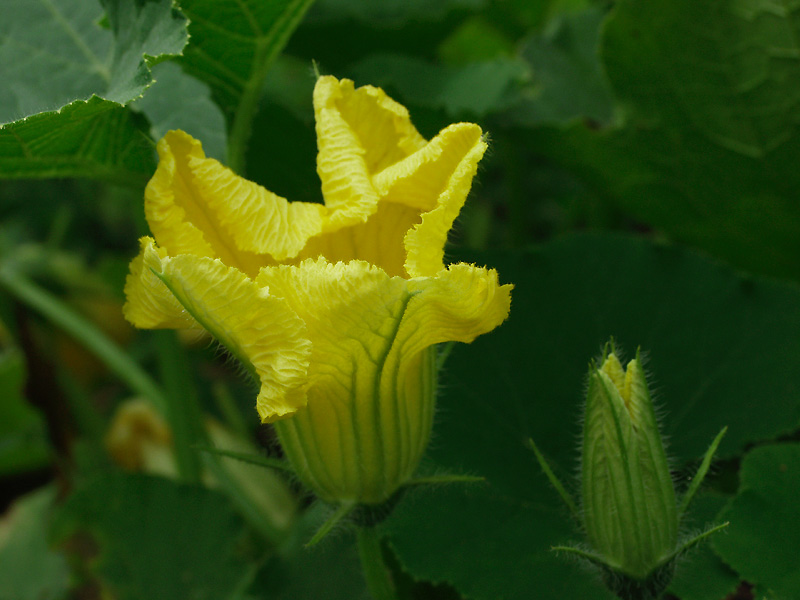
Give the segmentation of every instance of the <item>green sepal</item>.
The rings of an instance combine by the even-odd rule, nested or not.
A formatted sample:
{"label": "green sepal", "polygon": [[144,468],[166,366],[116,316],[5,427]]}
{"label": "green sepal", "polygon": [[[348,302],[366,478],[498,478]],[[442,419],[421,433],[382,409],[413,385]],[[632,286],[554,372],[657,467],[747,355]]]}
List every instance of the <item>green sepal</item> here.
{"label": "green sepal", "polygon": [[449,341],[451,342],[446,342],[439,345],[437,358],[436,365],[437,372],[441,370],[449,357],[451,352],[455,345],[455,342]]}
{"label": "green sepal", "polygon": [[685,542],[671,555],[664,561],[666,562],[673,561],[698,544],[713,534],[729,526],[730,522],[725,522],[721,524],[713,526],[701,533]]}
{"label": "green sepal", "polygon": [[291,473],[295,473],[290,463],[286,460],[267,457],[256,454],[245,453],[217,448],[213,446],[197,445],[193,445],[194,448],[200,451],[228,458],[232,458],[247,463],[267,468],[279,470]]}
{"label": "green sepal", "polygon": [[312,547],[319,543],[323,538],[327,536],[336,525],[351,514],[357,507],[356,503],[352,502],[350,503],[342,503],[335,511],[320,527],[312,537],[305,545],[306,549]]}
{"label": "green sepal", "polygon": [[672,555],[658,564],[645,578],[641,579],[629,575],[610,564],[600,555],[576,547],[566,546],[551,547],[552,551],[569,553],[592,564],[600,569],[604,583],[610,590],[622,600],[655,600],[660,598],[673,576],[677,555]]}
{"label": "green sepal", "polygon": [[575,519],[580,520],[580,514],[575,502],[566,490],[564,486],[556,476],[533,440],[529,437],[527,444],[534,453],[542,470],[567,506]]}
{"label": "green sepal", "polygon": [[318,543],[340,522],[346,518],[360,528],[369,528],[374,527],[388,516],[403,496],[407,488],[420,485],[433,485],[455,483],[476,483],[485,482],[485,478],[478,476],[444,474],[425,477],[414,478],[406,482],[386,501],[377,505],[346,502],[339,505],[335,511],[323,524],[305,546],[312,547]]}
{"label": "green sepal", "polygon": [[573,546],[554,546],[549,549],[553,552],[564,552],[572,554],[581,559],[585,560],[598,567],[604,570],[608,569],[613,571],[613,568],[607,563],[603,557],[593,552]]}
{"label": "green sepal", "polygon": [[684,514],[703,481],[707,473],[714,455],[723,437],[728,430],[726,425],[715,438],[707,450],[695,475],[687,491],[684,495],[681,501],[678,512],[679,517]]}

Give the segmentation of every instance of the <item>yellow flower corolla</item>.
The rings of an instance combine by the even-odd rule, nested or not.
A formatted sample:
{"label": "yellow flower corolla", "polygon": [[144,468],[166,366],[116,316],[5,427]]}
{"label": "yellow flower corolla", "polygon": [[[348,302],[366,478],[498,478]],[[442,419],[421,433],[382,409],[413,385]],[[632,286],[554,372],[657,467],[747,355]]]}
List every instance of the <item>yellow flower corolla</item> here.
{"label": "yellow flower corolla", "polygon": [[452,124],[428,142],[413,127],[406,109],[375,87],[354,88],[353,81],[319,77],[313,94],[318,145],[317,170],[321,180],[324,204],[289,202],[204,156],[200,143],[181,131],[169,132],[158,144],[160,163],[145,192],[145,212],[154,238],[143,238],[126,284],[126,318],[144,328],[198,328],[207,330],[243,363],[260,385],[256,405],[263,422],[276,422],[279,439],[300,478],[325,500],[376,503],[386,500],[415,470],[429,439],[435,398],[436,373],[434,344],[449,341],[468,342],[500,325],[509,313],[511,285],[499,285],[496,271],[467,264],[444,265],[443,252],[449,230],[462,207],[486,144],[477,124]]}

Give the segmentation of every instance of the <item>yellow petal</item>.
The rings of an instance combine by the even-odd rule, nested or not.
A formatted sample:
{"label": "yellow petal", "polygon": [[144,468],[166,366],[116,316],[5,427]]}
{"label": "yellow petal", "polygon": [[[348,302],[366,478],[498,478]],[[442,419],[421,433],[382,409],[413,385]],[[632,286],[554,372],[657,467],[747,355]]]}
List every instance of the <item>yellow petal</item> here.
{"label": "yellow petal", "polygon": [[[142,260],[131,273],[127,290],[126,316],[138,326],[175,326],[179,313],[183,323],[197,323],[205,329],[233,354],[261,384],[256,406],[263,420],[268,421],[287,416],[306,403],[305,386],[311,344],[305,335],[306,325],[294,314],[285,301],[270,295],[239,270],[225,265],[220,260],[184,254],[170,258],[156,248],[151,239],[143,242]],[[160,288],[152,278],[161,282]]]}
{"label": "yellow petal", "polygon": [[397,334],[398,340],[402,340],[402,346],[398,351],[410,356],[433,344],[451,341],[469,343],[477,337],[494,329],[507,318],[510,308],[510,295],[513,285],[499,285],[497,271],[461,263],[450,266],[432,278],[413,279],[409,281],[409,289],[414,296],[408,305],[401,328]]}
{"label": "yellow petal", "polygon": [[[451,125],[444,129],[421,149],[402,160],[389,166],[374,176],[373,181],[375,187],[384,202],[397,203],[416,208],[422,211],[430,211],[440,204],[439,197],[453,185],[452,181],[454,174],[463,170],[462,163],[466,162],[474,174],[476,166],[486,148],[486,144],[482,140],[482,132],[479,126],[469,123],[459,123]],[[471,178],[466,182],[466,189],[460,190],[464,197],[458,197],[452,192],[449,202],[456,205],[456,210],[460,209],[469,190]]]}
{"label": "yellow petal", "polygon": [[272,263],[266,255],[278,261],[296,256],[309,238],[321,231],[324,206],[312,203],[291,203],[260,186],[238,176],[215,160],[205,157],[200,143],[182,131],[170,131],[158,144],[160,160],[156,173],[146,189],[145,209],[151,229],[157,241],[170,255],[189,254],[219,258],[226,264],[253,275],[260,267]]}
{"label": "yellow petal", "polygon": [[189,156],[204,156],[199,142],[180,131],[168,132],[157,144],[159,163],[155,173],[145,189],[145,212],[151,231],[161,247],[172,255],[183,253],[215,257],[219,254],[212,244],[213,240],[206,239],[203,229],[211,229],[208,225],[209,220],[204,207],[198,204],[198,198],[193,194],[191,173],[186,164]]}
{"label": "yellow petal", "polygon": [[314,92],[314,106],[316,116],[331,109],[336,112],[352,131],[359,144],[364,150],[364,161],[368,172],[375,173],[413,153],[425,145],[426,141],[418,132],[411,122],[407,109],[390,98],[382,89],[371,86],[365,86],[355,89],[353,81],[346,79],[338,80],[330,75],[318,78]]}
{"label": "yellow petal", "polygon": [[472,180],[477,170],[477,165],[486,150],[487,146],[480,136],[480,128],[466,124],[459,124],[445,130],[455,129],[459,136],[457,144],[453,144],[452,155],[449,159],[452,165],[453,158],[460,158],[452,169],[438,172],[449,176],[436,200],[436,207],[422,214],[421,222],[408,232],[403,243],[407,253],[405,268],[410,277],[433,276],[443,268],[443,255],[447,236],[466,199],[471,187]]}
{"label": "yellow petal", "polygon": [[137,327],[151,329],[167,328],[182,329],[187,328],[200,330],[200,326],[169,291],[157,274],[163,271],[163,261],[169,259],[165,250],[156,246],[154,240],[149,237],[142,237],[140,241],[140,253],[131,263],[124,290],[127,300],[123,307],[123,313],[126,319]]}
{"label": "yellow petal", "polygon": [[348,262],[354,260],[363,260],[379,267],[392,276],[405,276],[405,266],[406,254],[403,244],[406,234],[420,219],[419,210],[398,204],[381,202],[373,215],[363,222],[312,238],[301,254],[300,258],[315,258],[322,255],[332,262]]}
{"label": "yellow petal", "polygon": [[332,214],[329,223],[337,222],[341,227],[312,238],[300,256],[305,257],[325,256],[331,262],[340,261],[363,260],[379,266],[390,275],[406,276],[406,241],[410,232],[422,222],[421,212],[437,209],[437,213],[428,223],[426,234],[418,243],[436,243],[438,248],[426,249],[411,258],[415,266],[421,257],[435,263],[438,256],[438,266],[426,270],[425,275],[433,275],[441,269],[442,252],[448,231],[465,200],[476,165],[486,147],[481,138],[481,129],[476,125],[462,123],[448,127],[417,151],[375,175],[373,181],[379,205],[365,220],[346,226]]}
{"label": "yellow petal", "polygon": [[392,100],[380,89],[369,86],[354,89],[353,81],[326,76],[318,79],[314,93],[314,102],[319,153],[317,161],[317,170],[322,182],[322,190],[326,206],[332,211],[325,230],[334,230],[344,225],[363,221],[376,210],[378,198],[371,181],[372,175],[403,159],[425,145],[425,140],[412,125],[407,110]]}
{"label": "yellow petal", "polygon": [[306,260],[296,266],[264,267],[255,281],[258,285],[269,290],[270,295],[283,299],[305,323],[307,334],[313,345],[309,379],[332,377],[339,380],[343,386],[351,382],[354,357],[375,364],[387,350],[409,298],[406,280],[389,277],[384,271],[363,261],[333,264],[323,258]]}

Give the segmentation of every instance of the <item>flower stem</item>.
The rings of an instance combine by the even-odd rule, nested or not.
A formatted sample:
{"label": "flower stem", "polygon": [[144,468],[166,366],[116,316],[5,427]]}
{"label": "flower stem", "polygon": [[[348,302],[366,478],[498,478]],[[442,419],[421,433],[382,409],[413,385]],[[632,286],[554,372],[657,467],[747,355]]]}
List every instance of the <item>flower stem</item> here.
{"label": "flower stem", "polygon": [[398,600],[397,593],[389,571],[383,557],[382,549],[380,543],[380,537],[375,527],[359,527],[357,531],[357,540],[359,555],[368,590],[374,600]]}
{"label": "flower stem", "polygon": [[135,392],[149,399],[157,410],[163,414],[167,413],[167,403],[163,390],[133,359],[95,325],[70,308],[65,303],[10,267],[0,268],[0,285],[13,295],[16,299],[32,308],[76,340],[100,360]]}
{"label": "flower stem", "polygon": [[241,175],[245,174],[246,160],[245,156],[254,118],[257,111],[267,73],[274,60],[287,43],[290,36],[314,0],[291,0],[277,17],[269,32],[257,38],[250,75],[241,90],[238,104],[234,110],[228,138],[228,166],[235,172]]}
{"label": "flower stem", "polygon": [[186,482],[196,484],[200,483],[202,476],[201,458],[193,446],[198,443],[206,441],[205,428],[196,389],[186,354],[174,331],[156,331],[152,333],[155,343],[160,374],[166,393],[168,422],[172,431],[175,456],[181,478]]}

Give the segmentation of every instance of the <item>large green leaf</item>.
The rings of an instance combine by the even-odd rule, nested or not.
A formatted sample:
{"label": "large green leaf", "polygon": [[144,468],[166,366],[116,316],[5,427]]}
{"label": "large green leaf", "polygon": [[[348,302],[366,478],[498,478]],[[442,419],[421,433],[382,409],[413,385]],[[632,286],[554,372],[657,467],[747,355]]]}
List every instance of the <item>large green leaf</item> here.
{"label": "large green leaf", "polygon": [[448,12],[459,10],[479,10],[487,4],[487,0],[443,0],[433,3],[426,0],[375,0],[366,3],[359,0],[320,0],[312,16],[314,20],[323,21],[327,20],[338,21],[355,20],[365,22],[374,27],[396,27],[409,21],[426,21],[442,19]]}
{"label": "large green leaf", "polygon": [[165,62],[153,67],[153,73],[156,80],[147,93],[132,105],[135,109],[145,114],[151,124],[151,134],[154,139],[160,139],[170,129],[181,129],[202,142],[206,156],[224,161],[227,143],[226,127],[225,120],[218,106],[212,101],[209,86],[187,74],[175,62]]}
{"label": "large green leaf", "polygon": [[525,100],[511,110],[507,116],[514,124],[533,125],[565,121],[576,118],[587,118],[599,123],[607,123],[611,119],[613,108],[612,98],[597,53],[599,38],[599,28],[605,12],[596,6],[587,10],[555,19],[544,32],[534,34],[525,41],[520,55],[530,63],[533,73],[533,86]]}
{"label": "large green leaf", "polygon": [[510,319],[496,331],[454,351],[445,367],[439,413],[429,454],[432,469],[486,476],[487,484],[412,492],[389,519],[385,527],[402,562],[418,578],[449,582],[474,600],[504,598],[574,599],[607,597],[593,579],[549,551],[550,546],[580,540],[580,535],[525,444],[532,437],[567,483],[578,459],[577,440],[587,364],[611,335],[630,358],[639,343],[646,357],[670,452],[678,464],[700,457],[722,426],[730,426],[719,453],[725,456],[737,455],[748,443],[794,430],[800,423],[800,287],[740,276],[730,269],[696,254],[642,239],[607,235],[572,236],[526,252],[473,255],[461,258],[496,267],[502,280],[515,283]]}
{"label": "large green leaf", "polygon": [[145,180],[153,170],[153,151],[143,134],[143,122],[123,109],[123,105],[140,96],[152,81],[149,65],[163,57],[180,53],[187,40],[185,19],[172,5],[172,0],[105,0],[109,29],[100,26],[103,9],[96,0],[11,0],[4,5],[0,29],[0,61],[4,66],[4,84],[0,90],[0,141],[0,177],[42,177],[75,176],[105,178],[127,183]]}
{"label": "large green leaf", "polygon": [[264,88],[264,96],[252,126],[253,133],[247,151],[247,177],[274,192],[293,201],[322,202],[319,176],[316,172],[316,157],[317,153],[312,96],[316,80],[311,63],[283,55],[274,63]]}
{"label": "large green leaf", "polygon": [[465,117],[473,118],[502,110],[518,99],[519,87],[530,77],[527,66],[522,60],[501,57],[491,60],[473,62],[463,66],[452,67],[433,64],[420,59],[401,55],[373,55],[352,66],[352,73],[358,85],[368,84],[399,91],[397,99],[427,108],[444,109],[450,117]]}
{"label": "large green leaf", "polygon": [[309,508],[295,527],[293,537],[259,574],[259,578],[251,589],[258,597],[273,600],[318,599],[335,600],[365,600],[369,598],[359,562],[355,537],[351,531],[336,531],[321,543],[309,548],[304,546],[330,515],[331,509],[319,503]]}
{"label": "large green leaf", "polygon": [[84,177],[107,180],[126,185],[143,185],[155,169],[155,155],[152,143],[146,136],[147,125],[143,119],[126,108],[94,96],[87,101],[77,100],[57,111],[40,113],[18,121],[0,126],[0,178],[29,178]]}
{"label": "large green leaf", "polygon": [[575,170],[630,213],[679,239],[714,252],[738,265],[757,272],[800,277],[800,206],[795,195],[800,183],[800,171],[796,167],[800,151],[800,47],[797,34],[800,29],[800,12],[796,7],[763,0],[742,3],[735,0],[658,0],[651,2],[622,0],[613,8],[602,38],[602,58],[623,116],[619,126],[600,132],[576,123],[567,129],[551,128],[537,130],[528,140],[538,151]]}
{"label": "large green leaf", "polygon": [[739,572],[743,578],[768,590],[771,598],[794,598],[800,596],[800,505],[797,500],[800,495],[800,443],[761,446],[748,454],[742,463],[740,489],[737,496],[720,517],[731,521],[727,534],[717,537],[712,543],[723,560]]}
{"label": "large green leaf", "polygon": [[184,0],[180,5],[190,20],[190,33],[192,41],[181,61],[187,71],[211,87],[213,97],[228,119],[233,156],[227,157],[231,166],[240,172],[243,167],[243,154],[262,91],[262,87],[270,65],[286,44],[291,34],[300,22],[313,0]]}
{"label": "large green leaf", "polygon": [[223,496],[203,488],[184,485],[164,478],[133,474],[110,473],[90,480],[73,493],[63,506],[54,525],[54,538],[62,540],[78,530],[94,536],[99,548],[99,556],[94,566],[100,580],[120,600],[140,600],[144,598],[184,598],[216,600],[231,597],[234,591],[248,585],[250,567],[242,560],[240,543],[244,529],[243,523]]}
{"label": "large green leaf", "polygon": [[48,528],[50,516],[56,494],[56,487],[46,487],[17,500],[0,524],[0,597],[4,600],[55,600],[66,597],[70,576],[66,560],[63,556],[50,548],[48,542]]}

